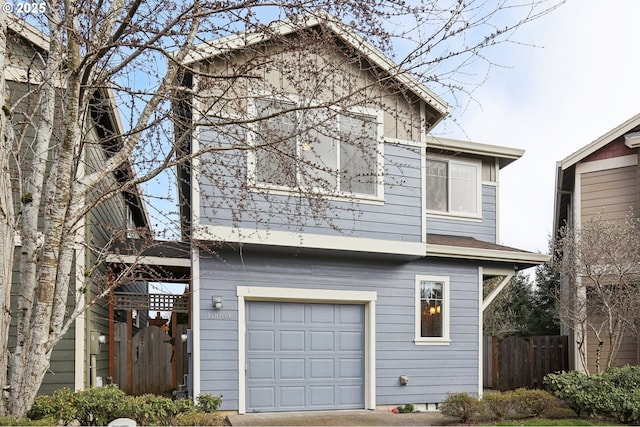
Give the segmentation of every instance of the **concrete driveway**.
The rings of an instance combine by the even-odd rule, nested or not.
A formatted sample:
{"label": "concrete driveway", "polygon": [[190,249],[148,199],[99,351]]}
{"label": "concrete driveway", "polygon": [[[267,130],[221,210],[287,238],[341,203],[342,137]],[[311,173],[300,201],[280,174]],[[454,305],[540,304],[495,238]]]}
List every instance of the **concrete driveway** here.
{"label": "concrete driveway", "polygon": [[396,425],[411,426],[445,425],[454,424],[457,420],[445,417],[439,412],[420,412],[408,414],[395,414],[388,412],[365,410],[348,410],[344,411],[327,411],[284,413],[250,414],[243,415],[231,414],[227,416],[231,426],[392,426]]}

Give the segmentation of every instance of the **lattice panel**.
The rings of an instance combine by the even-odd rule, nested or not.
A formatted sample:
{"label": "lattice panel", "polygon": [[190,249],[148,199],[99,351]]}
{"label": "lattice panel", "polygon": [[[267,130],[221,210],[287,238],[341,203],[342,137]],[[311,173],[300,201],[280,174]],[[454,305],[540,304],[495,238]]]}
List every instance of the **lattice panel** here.
{"label": "lattice panel", "polygon": [[114,293],[114,308],[120,310],[135,310],[158,311],[168,311],[188,313],[188,300],[186,296],[181,294],[159,294],[154,293],[150,294],[140,293]]}

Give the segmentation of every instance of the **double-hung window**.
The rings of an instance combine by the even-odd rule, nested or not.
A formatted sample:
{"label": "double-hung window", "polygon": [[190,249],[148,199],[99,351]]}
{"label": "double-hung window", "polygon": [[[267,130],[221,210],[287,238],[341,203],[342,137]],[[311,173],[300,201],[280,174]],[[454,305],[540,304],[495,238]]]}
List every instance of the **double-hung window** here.
{"label": "double-hung window", "polygon": [[426,165],[426,202],[427,210],[431,212],[467,216],[481,216],[481,175],[482,167],[480,162],[443,158],[427,158]]}
{"label": "double-hung window", "polygon": [[415,279],[416,292],[415,297],[415,316],[416,320],[415,331],[415,344],[448,344],[449,342],[449,278],[445,276],[435,276],[417,275]]}
{"label": "double-hung window", "polygon": [[252,176],[256,184],[282,189],[301,188],[330,193],[344,193],[378,197],[379,156],[378,119],[376,115],[359,112],[339,112],[334,110],[309,106],[304,108],[294,102],[265,98],[254,100],[256,117],[262,118],[255,123],[252,142],[254,149],[252,154],[254,161]]}

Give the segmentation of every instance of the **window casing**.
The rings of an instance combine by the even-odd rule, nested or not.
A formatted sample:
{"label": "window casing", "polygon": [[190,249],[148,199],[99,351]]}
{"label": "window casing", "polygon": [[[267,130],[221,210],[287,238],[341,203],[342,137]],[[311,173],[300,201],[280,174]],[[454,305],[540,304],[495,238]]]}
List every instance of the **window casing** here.
{"label": "window casing", "polygon": [[428,212],[432,213],[476,217],[481,217],[481,186],[482,162],[476,161],[433,157],[428,157],[426,161],[426,207]]}
{"label": "window casing", "polygon": [[303,108],[295,102],[268,98],[261,98],[252,101],[255,117],[266,117],[254,124],[250,142],[256,149],[249,151],[249,175],[254,185],[286,190],[300,188],[333,194],[357,195],[363,197],[381,197],[381,170],[380,121],[377,113],[366,109],[344,113],[322,108]]}
{"label": "window casing", "polygon": [[418,345],[446,345],[450,343],[449,332],[450,307],[449,288],[449,278],[445,276],[437,276],[417,275],[415,278],[415,343]]}

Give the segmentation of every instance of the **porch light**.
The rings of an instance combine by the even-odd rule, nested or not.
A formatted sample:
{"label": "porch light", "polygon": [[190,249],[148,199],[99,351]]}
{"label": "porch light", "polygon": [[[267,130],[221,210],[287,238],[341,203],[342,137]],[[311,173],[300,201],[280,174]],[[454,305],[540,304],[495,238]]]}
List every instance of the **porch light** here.
{"label": "porch light", "polygon": [[213,296],[212,299],[212,305],[214,309],[218,310],[223,308],[223,298],[220,296]]}

